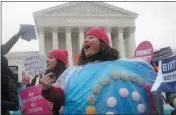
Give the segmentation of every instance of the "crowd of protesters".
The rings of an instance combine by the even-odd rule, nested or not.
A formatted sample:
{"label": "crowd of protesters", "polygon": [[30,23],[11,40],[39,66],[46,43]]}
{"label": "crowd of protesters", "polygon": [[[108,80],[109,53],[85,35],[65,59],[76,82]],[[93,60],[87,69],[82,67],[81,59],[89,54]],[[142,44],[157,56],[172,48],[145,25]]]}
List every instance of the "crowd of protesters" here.
{"label": "crowd of protesters", "polygon": [[[146,78],[149,74],[154,76],[151,77],[153,78],[157,76],[155,74],[157,71],[153,69],[151,65],[145,62],[133,60],[121,60],[118,50],[114,49],[109,45],[110,43],[109,39],[105,30],[101,28],[93,28],[88,31],[85,35],[83,46],[80,52],[78,64],[72,67],[68,67],[68,54],[67,50],[55,49],[47,53],[47,69],[44,75],[41,74],[34,77],[30,83],[30,78],[26,76],[22,76],[22,83],[19,83],[15,77],[14,73],[9,69],[8,64],[8,60],[4,55],[8,53],[13,46],[24,32],[20,31],[15,35],[5,44],[1,45],[1,79],[2,95],[1,97],[2,115],[9,115],[11,110],[17,112],[12,114],[23,114],[27,108],[22,104],[20,97],[19,92],[24,89],[32,86],[41,85],[42,89],[41,95],[49,102],[48,107],[52,110],[53,114],[86,114],[98,114],[102,113],[97,110],[97,111],[93,108],[87,108],[85,111],[85,104],[81,100],[85,99],[83,95],[77,93],[77,90],[81,90],[81,85],[88,91],[91,89],[90,84],[99,82],[96,79],[93,81],[89,80],[94,78],[90,76],[99,77],[98,75],[95,75],[96,71],[90,71],[87,73],[83,72],[93,68],[99,68],[99,64],[104,64],[104,68],[108,67],[110,62],[116,63],[121,68],[129,73],[140,74],[144,75],[143,78],[145,81],[152,85],[150,81]],[[160,93],[156,91],[151,91],[144,88],[137,92],[141,97],[145,106],[146,114],[163,114],[164,111],[163,106],[163,99]],[[139,111],[134,111],[134,105],[124,105],[128,102],[122,99],[125,103],[115,109],[120,109],[117,113],[121,114],[125,113],[128,106],[129,114],[138,114]],[[171,93],[166,93],[166,100],[171,106],[175,107],[176,99],[176,93]],[[119,82],[119,84],[126,84],[129,88],[133,89],[134,87],[139,88],[133,83],[132,79],[128,84],[125,82]],[[141,66],[140,70],[136,71],[130,69],[134,69],[134,66]],[[99,106],[104,103],[101,101]],[[120,86],[116,86],[117,90]],[[122,78],[123,80],[126,78]],[[86,76],[86,78],[83,77]]]}

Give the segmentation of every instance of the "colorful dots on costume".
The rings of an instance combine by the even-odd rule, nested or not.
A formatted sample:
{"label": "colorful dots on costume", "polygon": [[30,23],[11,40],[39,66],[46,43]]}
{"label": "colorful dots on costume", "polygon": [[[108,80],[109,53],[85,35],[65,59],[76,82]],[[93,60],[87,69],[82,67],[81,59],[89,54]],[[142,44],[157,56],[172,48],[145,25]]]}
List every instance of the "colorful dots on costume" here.
{"label": "colorful dots on costume", "polygon": [[113,97],[109,97],[107,100],[107,105],[110,107],[115,107],[117,104],[117,100]]}
{"label": "colorful dots on costume", "polygon": [[91,105],[94,105],[96,102],[96,96],[92,95],[91,95],[87,97],[87,103]]}
{"label": "colorful dots on costume", "polygon": [[123,97],[127,97],[129,95],[129,91],[125,88],[121,88],[119,91],[120,96]]}
{"label": "colorful dots on costume", "polygon": [[106,115],[114,115],[114,112],[107,112]]}
{"label": "colorful dots on costume", "polygon": [[111,75],[113,79],[114,80],[118,80],[119,79],[119,75],[117,73],[113,72]]}
{"label": "colorful dots on costume", "polygon": [[144,87],[145,83],[145,82],[142,78],[138,78],[137,81],[137,83],[140,87]]}
{"label": "colorful dots on costume", "polygon": [[101,79],[100,82],[102,85],[109,85],[110,84],[110,80],[107,78],[105,77]]}
{"label": "colorful dots on costume", "polygon": [[144,113],[145,111],[145,106],[142,104],[138,104],[137,109],[139,113]]}
{"label": "colorful dots on costume", "polygon": [[134,75],[130,75],[129,77],[130,81],[134,82],[135,83],[137,81],[135,76]]}
{"label": "colorful dots on costume", "polygon": [[121,78],[123,81],[127,81],[128,79],[128,75],[127,74],[123,74],[122,73]]}
{"label": "colorful dots on costume", "polygon": [[96,114],[96,109],[92,106],[88,106],[86,110],[86,114]]}
{"label": "colorful dots on costume", "polygon": [[97,84],[95,84],[92,88],[92,90],[93,94],[97,95],[98,94],[101,92],[101,86]]}
{"label": "colorful dots on costume", "polygon": [[140,100],[140,96],[138,92],[133,92],[132,95],[133,100],[137,101],[136,102]]}
{"label": "colorful dots on costume", "polygon": [[144,87],[146,91],[150,92],[151,90],[151,86],[149,84],[145,84],[145,86]]}

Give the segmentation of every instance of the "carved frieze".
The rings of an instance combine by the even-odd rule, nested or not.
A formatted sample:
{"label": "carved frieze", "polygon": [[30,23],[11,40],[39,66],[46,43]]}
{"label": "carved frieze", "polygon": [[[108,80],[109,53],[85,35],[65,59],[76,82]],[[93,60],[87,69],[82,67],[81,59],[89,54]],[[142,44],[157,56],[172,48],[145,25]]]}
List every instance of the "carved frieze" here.
{"label": "carved frieze", "polygon": [[81,3],[73,5],[72,5],[59,9],[48,12],[45,14],[107,14],[126,15],[121,11],[119,9],[119,11],[115,9],[106,7],[102,5],[90,2],[84,2],[86,3]]}

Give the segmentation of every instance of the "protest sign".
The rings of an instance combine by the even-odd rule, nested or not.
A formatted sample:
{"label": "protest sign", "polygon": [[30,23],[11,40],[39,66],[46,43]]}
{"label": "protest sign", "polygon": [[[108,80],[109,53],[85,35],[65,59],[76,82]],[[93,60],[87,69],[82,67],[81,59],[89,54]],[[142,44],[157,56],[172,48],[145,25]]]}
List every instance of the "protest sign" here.
{"label": "protest sign", "polygon": [[150,63],[152,59],[153,52],[153,48],[152,44],[148,41],[143,41],[145,42],[140,43],[136,49],[135,51],[134,58],[137,59],[142,59]]}
{"label": "protest sign", "polygon": [[152,61],[158,61],[167,57],[171,56],[173,54],[171,48],[170,47],[167,47],[163,48],[158,51],[154,52],[153,56]]}
{"label": "protest sign", "polygon": [[31,41],[32,39],[36,40],[37,39],[36,35],[35,26],[33,25],[26,24],[22,24],[20,25],[21,31],[23,31],[24,34],[21,35],[21,38],[27,41]]}
{"label": "protest sign", "polygon": [[[158,75],[156,80],[154,85],[154,86],[158,88],[154,88],[161,92],[176,92],[176,55],[172,55],[174,56],[171,56],[161,60],[160,62],[159,60],[159,70]],[[155,84],[159,84],[157,85],[155,85]]]}
{"label": "protest sign", "polygon": [[36,56],[29,56],[24,58],[23,62],[24,66],[24,70],[25,76],[27,76],[31,78],[32,76],[32,79],[35,75],[39,75],[45,73],[46,68],[47,70],[46,55],[38,55]]}
{"label": "protest sign", "polygon": [[41,95],[41,87],[39,84],[38,86],[34,86],[23,90],[20,92],[20,94],[22,101],[23,105],[26,107],[26,111],[24,111],[24,114],[42,114],[40,115],[48,114],[52,114],[52,109],[51,111],[48,105],[48,101],[44,99]]}
{"label": "protest sign", "polygon": [[176,81],[176,55],[174,56],[173,56],[166,58],[162,60],[161,60],[160,64],[161,62],[160,67],[162,71],[163,82],[165,82]]}

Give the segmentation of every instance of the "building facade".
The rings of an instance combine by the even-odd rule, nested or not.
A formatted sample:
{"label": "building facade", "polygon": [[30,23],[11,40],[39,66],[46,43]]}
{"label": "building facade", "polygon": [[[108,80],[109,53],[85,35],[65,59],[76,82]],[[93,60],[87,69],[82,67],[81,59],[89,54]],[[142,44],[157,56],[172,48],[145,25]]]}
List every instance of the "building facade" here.
{"label": "building facade", "polygon": [[79,54],[83,44],[84,40],[84,36],[86,32],[90,29],[94,27],[100,27],[105,29],[110,39],[110,44],[113,48],[117,49],[122,57],[132,58],[136,47],[135,38],[135,19],[137,18],[138,14],[126,10],[118,7],[114,6],[101,2],[71,2],[56,6],[39,11],[33,13],[34,18],[37,31],[39,40],[39,54],[45,54],[49,51],[53,49],[67,49],[69,53],[69,65],[75,65],[75,57]]}

